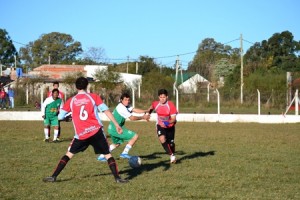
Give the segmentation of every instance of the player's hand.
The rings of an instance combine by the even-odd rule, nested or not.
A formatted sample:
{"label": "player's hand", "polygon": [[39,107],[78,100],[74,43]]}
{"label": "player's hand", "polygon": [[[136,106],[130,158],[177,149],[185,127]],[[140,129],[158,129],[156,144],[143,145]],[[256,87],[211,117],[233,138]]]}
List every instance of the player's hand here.
{"label": "player's hand", "polygon": [[45,116],[43,114],[42,118],[45,119]]}
{"label": "player's hand", "polygon": [[149,122],[150,118],[150,114],[149,113],[145,113],[143,117],[145,120]]}
{"label": "player's hand", "polygon": [[117,129],[118,134],[122,134],[123,132],[122,128],[120,126],[116,126],[116,131]]}

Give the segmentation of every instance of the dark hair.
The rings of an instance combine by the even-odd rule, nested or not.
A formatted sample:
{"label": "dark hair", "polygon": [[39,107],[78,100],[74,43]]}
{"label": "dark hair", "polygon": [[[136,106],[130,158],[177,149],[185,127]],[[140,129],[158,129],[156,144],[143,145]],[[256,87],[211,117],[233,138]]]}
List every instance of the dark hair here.
{"label": "dark hair", "polygon": [[126,91],[124,94],[123,92],[120,98],[120,100],[123,100],[125,98],[130,98],[130,96]]}
{"label": "dark hair", "polygon": [[56,88],[52,90],[52,94],[55,92],[59,93],[59,90]]}
{"label": "dark hair", "polygon": [[168,96],[168,91],[165,89],[159,89],[158,92],[158,96],[162,95],[163,94],[167,96]]}
{"label": "dark hair", "polygon": [[88,82],[87,78],[83,77],[79,77],[79,79],[78,77],[75,83],[77,89],[79,90],[83,90],[87,89],[88,83]]}
{"label": "dark hair", "polygon": [[57,85],[55,84],[59,85],[59,82],[58,81],[54,81],[53,84],[53,85]]}

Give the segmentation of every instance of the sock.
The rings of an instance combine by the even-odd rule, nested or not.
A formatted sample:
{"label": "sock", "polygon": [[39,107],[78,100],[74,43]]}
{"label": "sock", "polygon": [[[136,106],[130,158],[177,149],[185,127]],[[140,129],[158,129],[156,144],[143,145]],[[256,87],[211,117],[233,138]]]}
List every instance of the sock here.
{"label": "sock", "polygon": [[173,154],[174,152],[175,154],[175,144],[173,139],[170,144],[169,144]]}
{"label": "sock", "polygon": [[109,148],[109,151],[112,152],[116,147],[116,145],[112,144],[111,144]]}
{"label": "sock", "polygon": [[57,177],[64,168],[70,159],[68,156],[64,155],[59,162],[52,176],[53,177]]}
{"label": "sock", "polygon": [[49,139],[49,129],[48,128],[44,128],[44,131],[45,139]]}
{"label": "sock", "polygon": [[112,157],[110,157],[107,161],[107,162],[112,173],[115,178],[120,178],[118,170],[117,165],[114,158]]}
{"label": "sock", "polygon": [[122,153],[123,154],[128,154],[128,153],[132,147],[130,144],[127,144]]}
{"label": "sock", "polygon": [[54,130],[54,134],[53,141],[57,139],[59,130],[55,129]]}
{"label": "sock", "polygon": [[165,143],[162,143],[162,145],[165,150],[167,154],[172,155],[173,153],[168,143],[167,142],[163,142]]}

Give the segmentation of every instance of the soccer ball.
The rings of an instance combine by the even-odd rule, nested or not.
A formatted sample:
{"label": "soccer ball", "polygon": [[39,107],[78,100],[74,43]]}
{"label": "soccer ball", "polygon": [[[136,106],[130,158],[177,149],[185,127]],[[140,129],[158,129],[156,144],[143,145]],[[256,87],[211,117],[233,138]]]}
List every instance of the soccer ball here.
{"label": "soccer ball", "polygon": [[141,166],[141,158],[138,156],[130,156],[132,157],[128,160],[130,167],[135,168],[137,168]]}

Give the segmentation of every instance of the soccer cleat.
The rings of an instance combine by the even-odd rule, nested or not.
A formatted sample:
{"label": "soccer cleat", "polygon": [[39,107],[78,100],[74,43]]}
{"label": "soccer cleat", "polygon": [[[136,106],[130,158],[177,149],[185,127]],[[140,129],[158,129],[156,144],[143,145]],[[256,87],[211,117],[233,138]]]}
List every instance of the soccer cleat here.
{"label": "soccer cleat", "polygon": [[58,138],[55,140],[60,141],[60,139]]}
{"label": "soccer cleat", "polygon": [[49,142],[49,139],[45,139],[42,141],[46,142]]}
{"label": "soccer cleat", "polygon": [[171,155],[170,158],[170,163],[176,163],[176,157],[173,155]]}
{"label": "soccer cleat", "polygon": [[61,141],[57,139],[52,141],[54,143],[59,143]]}
{"label": "soccer cleat", "polygon": [[127,179],[117,178],[115,179],[116,183],[128,183],[129,181]]}
{"label": "soccer cleat", "polygon": [[130,159],[132,157],[128,154],[120,154],[120,158]]}
{"label": "soccer cleat", "polygon": [[47,177],[42,180],[45,182],[55,182],[56,181],[56,177],[50,176],[51,177]]}
{"label": "soccer cleat", "polygon": [[105,162],[107,161],[103,154],[100,154],[97,159],[98,161]]}

